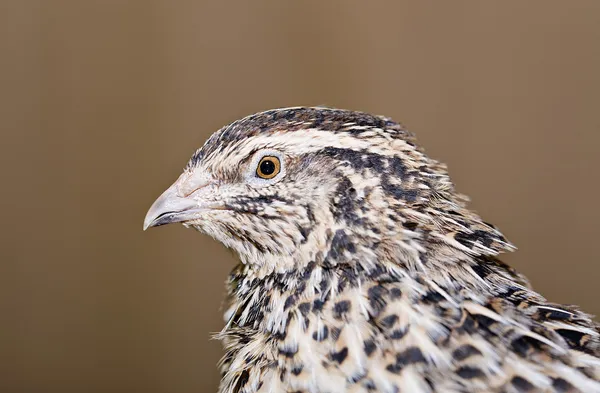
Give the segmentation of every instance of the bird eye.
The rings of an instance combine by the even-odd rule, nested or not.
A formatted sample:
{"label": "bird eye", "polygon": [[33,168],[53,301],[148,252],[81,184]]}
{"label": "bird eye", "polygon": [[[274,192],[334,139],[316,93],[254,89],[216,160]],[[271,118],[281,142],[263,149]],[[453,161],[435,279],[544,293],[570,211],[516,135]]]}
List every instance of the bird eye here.
{"label": "bird eye", "polygon": [[279,158],[272,156],[264,156],[259,162],[256,171],[257,176],[263,179],[272,179],[280,172],[281,166]]}

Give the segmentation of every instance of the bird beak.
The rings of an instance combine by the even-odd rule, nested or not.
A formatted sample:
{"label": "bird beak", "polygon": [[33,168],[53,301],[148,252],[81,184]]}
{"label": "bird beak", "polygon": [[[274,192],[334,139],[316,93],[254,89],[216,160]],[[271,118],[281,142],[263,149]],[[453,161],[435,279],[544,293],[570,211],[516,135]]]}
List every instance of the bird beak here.
{"label": "bird beak", "polygon": [[145,216],[143,230],[153,227],[174,223],[184,222],[199,218],[201,212],[207,210],[198,195],[194,198],[193,193],[211,184],[205,181],[198,182],[193,180],[199,180],[182,176],[164,192],[152,205]]}

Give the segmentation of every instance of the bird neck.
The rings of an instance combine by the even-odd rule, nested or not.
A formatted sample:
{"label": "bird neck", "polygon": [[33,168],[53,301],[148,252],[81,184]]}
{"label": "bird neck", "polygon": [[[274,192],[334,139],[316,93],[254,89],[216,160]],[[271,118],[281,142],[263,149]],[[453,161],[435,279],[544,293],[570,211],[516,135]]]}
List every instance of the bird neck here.
{"label": "bird neck", "polygon": [[315,308],[326,302],[336,302],[340,299],[350,296],[372,296],[363,292],[374,284],[399,283],[408,288],[429,288],[448,297],[450,301],[459,304],[463,301],[464,294],[474,294],[483,299],[495,296],[508,289],[529,290],[529,285],[525,278],[494,257],[482,256],[473,257],[465,253],[456,253],[441,246],[424,251],[421,255],[421,263],[417,266],[412,262],[380,258],[368,266],[358,260],[332,263],[322,263],[310,262],[305,266],[286,272],[279,272],[258,276],[247,265],[239,264],[231,273],[228,281],[229,309],[224,316],[228,324],[221,334],[225,334],[233,326],[267,331],[271,334],[285,334],[286,322],[295,308],[301,311],[308,302]]}
{"label": "bird neck", "polygon": [[[316,269],[338,275],[346,275],[352,272],[360,279],[373,279],[380,272],[391,272],[392,276],[422,277],[436,281],[462,281],[459,285],[490,287],[488,281],[493,282],[497,276],[525,281],[495,258],[500,253],[515,249],[495,227],[485,222],[476,214],[469,210],[457,195],[438,190],[427,197],[428,203],[411,202],[380,205],[375,197],[363,202],[360,209],[340,196],[327,205],[312,205],[310,210],[314,212],[311,229],[307,235],[291,249],[278,254],[264,253],[240,254],[242,264],[233,273],[235,283],[254,283],[265,286],[271,281],[275,287],[290,289],[302,283],[302,279]],[[487,269],[499,273],[489,277],[478,273]],[[368,195],[367,191],[351,188],[355,191],[335,195],[358,193]],[[232,290],[232,296],[243,297],[245,291]],[[357,200],[351,194],[349,200]]]}
{"label": "bird neck", "polygon": [[378,243],[371,242],[366,239],[355,243],[350,240],[357,235],[338,230],[331,237],[324,252],[315,254],[312,260],[298,258],[280,259],[276,269],[273,264],[264,263],[259,266],[250,264],[239,264],[231,273],[228,286],[230,296],[239,304],[247,302],[250,298],[258,296],[261,291],[268,291],[287,296],[291,293],[303,293],[308,286],[315,291],[325,293],[333,289],[333,293],[338,293],[347,285],[354,285],[371,281],[425,280],[440,286],[446,286],[450,282],[458,288],[466,288],[482,295],[486,293],[492,294],[507,286],[515,285],[526,288],[530,285],[524,277],[492,255],[478,252],[461,244],[458,248],[455,243],[431,234],[404,240],[380,239]]}

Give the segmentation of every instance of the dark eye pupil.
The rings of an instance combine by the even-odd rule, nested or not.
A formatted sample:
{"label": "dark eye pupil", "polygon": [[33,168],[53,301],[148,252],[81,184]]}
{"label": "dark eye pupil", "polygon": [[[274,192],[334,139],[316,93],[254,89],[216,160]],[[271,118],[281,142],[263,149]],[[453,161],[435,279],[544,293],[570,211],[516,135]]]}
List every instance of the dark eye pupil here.
{"label": "dark eye pupil", "polygon": [[265,175],[270,175],[274,173],[276,169],[276,166],[274,162],[270,160],[265,160],[261,162],[260,167],[260,172]]}

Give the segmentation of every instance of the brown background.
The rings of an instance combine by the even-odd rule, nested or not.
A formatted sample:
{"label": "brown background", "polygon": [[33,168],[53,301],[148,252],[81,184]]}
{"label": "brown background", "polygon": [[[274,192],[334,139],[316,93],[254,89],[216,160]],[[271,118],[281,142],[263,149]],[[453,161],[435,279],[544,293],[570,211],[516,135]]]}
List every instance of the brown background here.
{"label": "brown background", "polygon": [[460,190],[472,196],[474,206],[487,220],[498,225],[521,250],[504,258],[531,278],[537,289],[554,301],[579,304],[590,313],[600,313],[597,300],[599,212],[600,72],[600,1],[394,2],[294,2],[106,1],[2,1],[0,7],[0,122],[2,133],[2,208],[0,284],[0,392],[215,392],[220,345],[208,336],[221,328],[222,284],[235,259],[217,243],[178,225],[141,232],[143,216],[155,197],[176,178],[193,151],[217,128],[243,115],[273,107],[320,104],[385,114],[401,121],[416,133],[431,155],[447,163]]}

